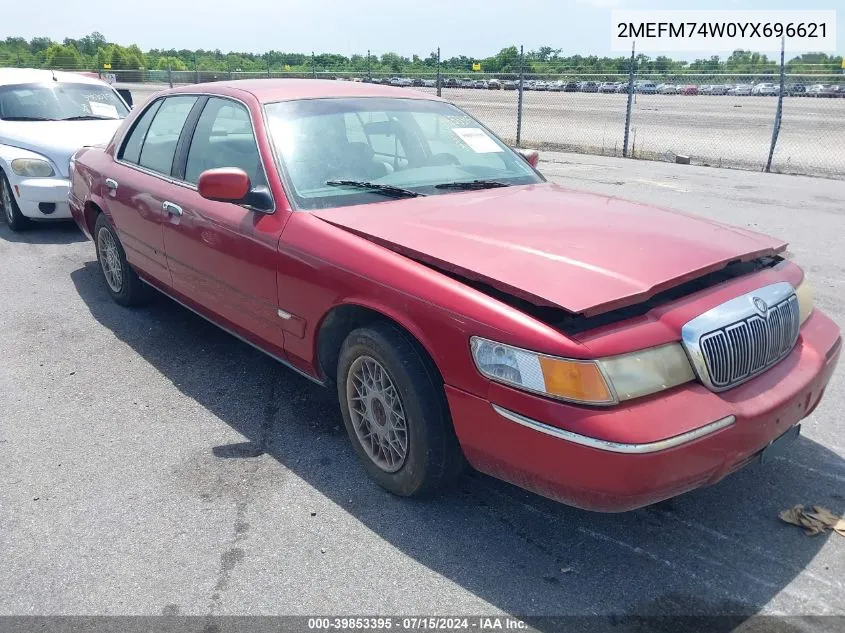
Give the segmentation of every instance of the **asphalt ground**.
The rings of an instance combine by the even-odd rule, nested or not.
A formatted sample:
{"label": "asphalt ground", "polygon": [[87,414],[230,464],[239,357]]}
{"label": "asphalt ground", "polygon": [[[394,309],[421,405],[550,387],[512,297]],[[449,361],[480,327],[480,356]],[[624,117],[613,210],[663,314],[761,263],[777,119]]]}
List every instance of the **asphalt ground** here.
{"label": "asphalt ground", "polygon": [[[689,156],[693,164],[761,170],[766,164],[770,148],[777,104],[776,97],[649,95],[637,94],[632,109],[629,149],[636,157],[649,159],[666,158],[673,161],[675,155]],[[607,94],[524,91],[522,140],[524,145],[610,156],[622,156],[627,102],[627,94]],[[771,168],[776,172],[845,178],[845,99],[786,97],[783,102],[782,122]],[[466,109],[507,141],[515,141],[517,120],[517,92],[449,88],[442,91],[443,97]],[[145,84],[120,84],[130,89],[138,102],[165,86]],[[435,89],[419,89],[432,94]]]}
{"label": "asphalt ground", "polygon": [[[648,508],[620,515],[595,514],[560,505],[479,474],[467,474],[441,496],[421,501],[394,498],[369,481],[349,446],[334,397],[162,296],[143,309],[125,309],[110,302],[95,262],[93,246],[70,224],[44,225],[17,235],[0,226],[0,615],[116,614],[438,614],[601,615],[696,614],[845,615],[845,539],[834,534],[811,537],[777,519],[779,512],[796,504],[821,504],[842,515],[845,510],[844,373],[840,366],[820,407],[803,423],[803,433],[786,455],[770,463],[751,465],[718,484]],[[845,327],[845,182],[547,152],[540,167],[553,180],[575,187],[678,208],[785,238],[816,289],[817,305]]]}

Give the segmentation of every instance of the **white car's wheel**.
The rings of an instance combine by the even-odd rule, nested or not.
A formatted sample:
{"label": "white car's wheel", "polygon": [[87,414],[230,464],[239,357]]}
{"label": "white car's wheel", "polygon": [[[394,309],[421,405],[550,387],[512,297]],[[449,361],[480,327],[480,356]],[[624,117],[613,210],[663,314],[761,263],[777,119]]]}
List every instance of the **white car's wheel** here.
{"label": "white car's wheel", "polygon": [[11,187],[5,174],[0,170],[0,208],[2,206],[3,216],[7,224],[12,231],[20,231],[29,227],[32,222],[22,214],[13,196]]}

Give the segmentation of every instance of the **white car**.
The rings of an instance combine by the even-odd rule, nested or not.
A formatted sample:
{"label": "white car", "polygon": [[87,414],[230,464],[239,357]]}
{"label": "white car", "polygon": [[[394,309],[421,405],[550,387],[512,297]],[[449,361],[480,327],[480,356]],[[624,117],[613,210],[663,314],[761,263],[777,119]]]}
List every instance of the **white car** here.
{"label": "white car", "polygon": [[25,229],[32,219],[58,219],[72,217],[67,203],[69,161],[73,153],[84,146],[107,143],[129,111],[129,106],[113,87],[98,79],[76,73],[31,69],[0,69],[0,206],[8,226],[14,231]]}
{"label": "white car", "polygon": [[749,84],[738,84],[729,90],[728,91],[728,95],[735,96],[747,96],[752,94],[752,86]]}
{"label": "white car", "polygon": [[657,91],[659,94],[666,95],[672,95],[679,94],[679,89],[677,85],[673,84],[662,84],[658,86]]}
{"label": "white car", "polygon": [[752,94],[760,96],[777,96],[779,92],[779,87],[769,83],[759,83],[752,88]]}

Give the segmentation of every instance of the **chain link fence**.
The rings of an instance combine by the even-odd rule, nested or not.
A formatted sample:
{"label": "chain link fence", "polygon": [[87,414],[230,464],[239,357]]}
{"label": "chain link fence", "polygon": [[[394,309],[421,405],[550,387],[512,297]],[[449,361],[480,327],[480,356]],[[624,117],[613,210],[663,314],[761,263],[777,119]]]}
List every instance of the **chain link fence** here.
{"label": "chain link fence", "polygon": [[788,74],[783,64],[764,74],[657,74],[640,72],[633,60],[625,72],[614,74],[586,74],[573,71],[539,75],[520,72],[526,66],[521,55],[506,61],[511,72],[494,74],[475,71],[441,72],[439,63],[431,72],[412,75],[374,73],[368,69],[357,72],[338,71],[313,64],[310,71],[270,68],[257,72],[186,70],[106,70],[109,80],[143,93],[167,86],[248,78],[313,78],[382,83],[439,94],[468,111],[509,143],[533,148],[766,171],[845,178],[845,74]]}

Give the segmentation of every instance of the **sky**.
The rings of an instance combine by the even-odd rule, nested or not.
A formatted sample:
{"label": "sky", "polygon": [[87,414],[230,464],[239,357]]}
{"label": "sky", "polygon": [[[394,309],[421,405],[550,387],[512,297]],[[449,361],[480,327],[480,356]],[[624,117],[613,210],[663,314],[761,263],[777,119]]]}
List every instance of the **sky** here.
{"label": "sky", "polygon": [[[214,49],[260,53],[272,49],[288,52],[331,52],[345,55],[388,52],[425,57],[440,45],[443,58],[460,55],[483,58],[511,45],[524,45],[528,51],[545,45],[562,49],[562,55],[617,55],[610,50],[610,11],[614,8],[639,9],[837,9],[838,53],[845,51],[845,0],[827,0],[827,4],[807,6],[793,0],[698,0],[390,0],[343,1],[339,0],[148,0],[123,4],[115,0],[43,0],[36,2],[5,0],[0,25],[0,40],[8,36],[47,36],[59,41],[67,37],[78,38],[97,30],[110,41],[126,45],[136,42],[144,51],[153,48]],[[671,55],[683,59],[710,56],[704,52]]]}

